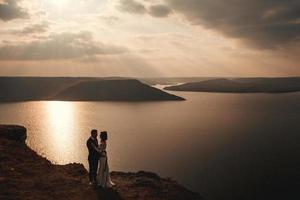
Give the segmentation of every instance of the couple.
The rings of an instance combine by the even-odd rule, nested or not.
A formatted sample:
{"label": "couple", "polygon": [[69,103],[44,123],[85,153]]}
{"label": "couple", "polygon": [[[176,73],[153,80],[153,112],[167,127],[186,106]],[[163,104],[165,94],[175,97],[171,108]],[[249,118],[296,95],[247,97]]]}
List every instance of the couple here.
{"label": "couple", "polygon": [[100,145],[98,144],[97,135],[98,135],[97,130],[93,129],[91,132],[91,136],[90,137],[87,141],[87,146],[89,154],[88,156],[89,170],[89,176],[90,184],[92,184],[100,186],[104,188],[109,188],[115,185],[111,180],[110,178],[109,171],[106,148],[107,144],[106,145],[107,137],[107,132],[103,130],[100,134],[100,141],[101,139]]}

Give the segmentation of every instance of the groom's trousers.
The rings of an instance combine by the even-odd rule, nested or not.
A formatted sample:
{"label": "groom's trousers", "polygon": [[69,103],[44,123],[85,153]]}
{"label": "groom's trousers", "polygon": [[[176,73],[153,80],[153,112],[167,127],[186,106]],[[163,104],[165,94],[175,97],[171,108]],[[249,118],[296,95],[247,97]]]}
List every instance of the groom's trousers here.
{"label": "groom's trousers", "polygon": [[89,166],[89,178],[90,182],[95,183],[97,182],[96,176],[97,178],[98,162],[98,158],[90,157],[88,158]]}

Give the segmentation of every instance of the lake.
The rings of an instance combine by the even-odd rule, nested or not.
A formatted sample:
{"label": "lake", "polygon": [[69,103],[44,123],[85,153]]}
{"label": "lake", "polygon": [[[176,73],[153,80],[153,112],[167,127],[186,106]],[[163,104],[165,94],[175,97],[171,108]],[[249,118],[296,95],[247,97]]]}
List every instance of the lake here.
{"label": "lake", "polygon": [[110,170],[135,171],[142,170],[153,171],[163,177],[171,177],[188,188],[200,193],[207,199],[267,199],[273,194],[275,198],[294,199],[299,164],[300,102],[300,93],[272,94],[234,94],[179,92],[172,93],[184,97],[187,101],[147,102],[61,102],[57,101],[49,102],[44,101],[36,102],[0,103],[0,124],[18,124],[26,126],[28,133],[27,144],[33,149],[53,162],[59,164],[74,162],[83,163],[87,168],[87,150],[85,144],[93,127],[99,130],[107,130],[109,135],[108,147]]}

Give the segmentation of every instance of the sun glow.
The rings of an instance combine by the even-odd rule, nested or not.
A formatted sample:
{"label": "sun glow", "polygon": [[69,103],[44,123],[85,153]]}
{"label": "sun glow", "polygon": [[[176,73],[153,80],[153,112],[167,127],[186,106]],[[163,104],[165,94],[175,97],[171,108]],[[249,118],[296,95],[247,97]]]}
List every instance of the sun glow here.
{"label": "sun glow", "polygon": [[51,4],[61,8],[66,5],[66,4],[68,0],[50,0],[49,3],[51,3]]}

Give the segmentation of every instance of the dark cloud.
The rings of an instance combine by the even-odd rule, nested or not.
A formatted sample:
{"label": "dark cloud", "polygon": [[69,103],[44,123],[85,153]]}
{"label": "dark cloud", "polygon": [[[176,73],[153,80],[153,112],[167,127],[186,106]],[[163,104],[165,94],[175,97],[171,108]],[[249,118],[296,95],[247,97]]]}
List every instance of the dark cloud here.
{"label": "dark cloud", "polygon": [[0,60],[43,60],[62,59],[66,59],[79,58],[84,56],[103,55],[119,54],[127,51],[125,48],[111,45],[103,44],[98,42],[94,40],[90,32],[82,32],[78,33],[64,33],[53,35],[47,40],[32,41],[32,42],[16,45],[8,45],[0,46]]}
{"label": "dark cloud", "polygon": [[171,12],[170,6],[169,8],[168,6],[161,4],[153,4],[148,7],[141,3],[134,0],[120,0],[120,2],[118,6],[118,9],[121,11],[130,13],[135,14],[148,14],[154,17],[167,17]]}
{"label": "dark cloud", "polygon": [[151,5],[149,8],[149,14],[155,17],[166,17],[171,13],[171,9],[168,6],[159,4],[157,5]]}
{"label": "dark cloud", "polygon": [[120,4],[118,5],[118,9],[122,11],[131,13],[136,14],[145,14],[147,11],[146,7],[142,4],[134,0],[120,0]]}
{"label": "dark cloud", "polygon": [[19,33],[26,34],[41,33],[47,32],[49,25],[48,23],[42,23],[40,24],[34,24],[26,27]]}
{"label": "dark cloud", "polygon": [[216,30],[227,36],[241,39],[249,44],[253,45],[260,48],[276,48],[292,44],[299,41],[300,33],[300,0],[218,0],[165,0],[170,7],[176,11],[183,14],[192,24],[205,26],[205,27]]}
{"label": "dark cloud", "polygon": [[45,22],[44,23],[36,24],[32,24],[27,26],[22,29],[10,29],[0,30],[0,35],[8,35],[25,36],[32,36],[37,37],[41,36],[41,34],[47,33],[49,27],[49,23]]}
{"label": "dark cloud", "polygon": [[0,1],[0,20],[5,21],[7,21],[19,18],[28,18],[29,16],[27,12],[25,10],[18,6],[18,4],[19,0],[3,0],[5,1]]}

